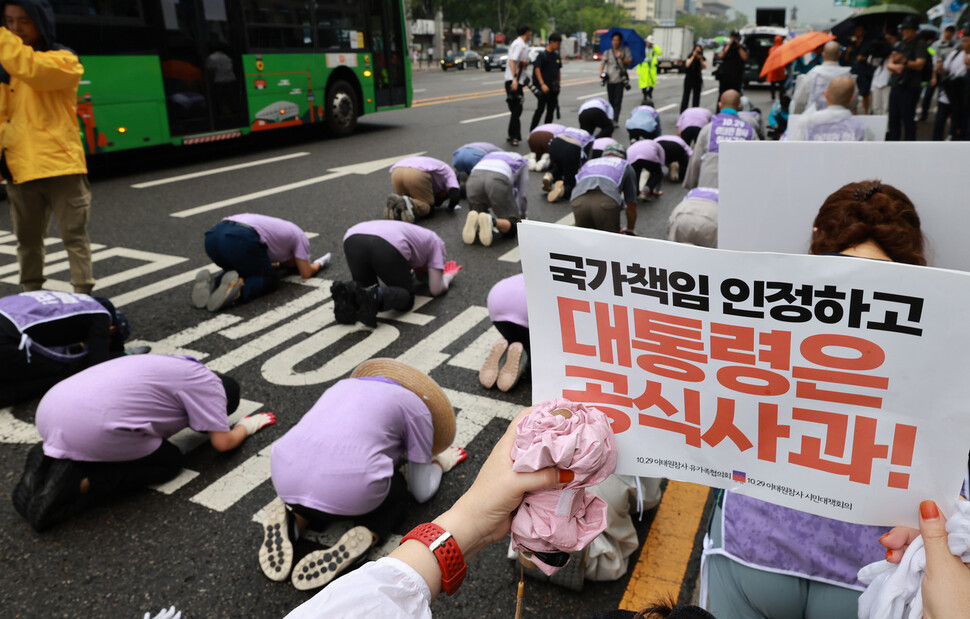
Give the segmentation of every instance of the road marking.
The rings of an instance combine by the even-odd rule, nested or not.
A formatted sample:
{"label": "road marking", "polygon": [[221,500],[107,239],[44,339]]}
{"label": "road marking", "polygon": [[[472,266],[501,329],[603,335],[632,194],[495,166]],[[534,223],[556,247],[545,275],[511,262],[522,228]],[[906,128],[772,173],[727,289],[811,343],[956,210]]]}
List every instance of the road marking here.
{"label": "road marking", "polygon": [[413,88],[412,93],[419,93],[426,92],[427,89],[421,88],[423,89],[414,89]]}
{"label": "road marking", "polygon": [[706,486],[682,482],[669,481],[657,513],[652,523],[620,604],[620,609],[637,611],[660,599],[678,599],[688,564],[693,550],[698,528],[703,525],[702,520],[705,505],[711,489]]}
{"label": "road marking", "polygon": [[481,82],[482,85],[489,85],[504,84],[504,80],[495,80],[493,81],[489,81]]}
{"label": "road marking", "polygon": [[271,444],[230,471],[191,498],[190,501],[205,506],[214,511],[223,512],[262,483],[271,477],[270,460]]}
{"label": "road marking", "polygon": [[460,121],[460,124],[467,124],[508,116],[512,113],[509,112],[505,112],[487,116],[464,120]]}
{"label": "road marking", "polygon": [[152,283],[132,291],[118,295],[112,298],[112,302],[116,307],[120,307],[130,304],[159,293],[164,292],[183,285],[194,280],[195,276],[202,268],[206,268],[214,273],[218,271],[218,267],[212,264],[207,267],[196,267],[182,273]]}
{"label": "road marking", "polygon": [[489,316],[487,308],[479,306],[469,306],[445,325],[440,327],[409,350],[398,357],[398,360],[418,369],[423,372],[428,373],[449,359],[453,355],[442,352],[445,348]]}
{"label": "road marking", "polygon": [[[188,453],[207,443],[209,438],[207,433],[198,432],[187,427],[167,439],[170,442],[180,449],[183,454]],[[240,403],[236,410],[232,414],[228,416],[228,422],[231,427],[245,417],[258,411],[264,407],[262,403],[240,398]]]}
{"label": "road marking", "polygon": [[718,91],[720,89],[716,87],[717,88],[712,88],[704,91],[700,94],[703,95],[707,95]]}
{"label": "road marking", "polygon": [[674,103],[670,104],[657,109],[656,111],[659,113],[678,107],[678,104]]}
{"label": "road marking", "polygon": [[404,158],[422,155],[425,151],[414,153],[329,169],[328,174],[255,192],[176,212],[170,215],[174,217],[184,218],[273,195],[316,184],[352,174],[366,175],[390,166]]}
{"label": "road marking", "polygon": [[[478,99],[503,96],[507,94],[504,88],[493,90],[442,96],[424,99],[420,99],[413,102],[412,107],[418,107],[450,103],[464,102]],[[588,78],[586,79],[576,79],[562,82],[561,87],[565,88],[573,85],[590,84],[597,82],[598,78]]]}
{"label": "road marking", "polygon": [[576,100],[583,100],[599,96],[603,96],[604,93],[601,91],[597,91],[597,92],[576,97]]}
{"label": "road marking", "polygon": [[132,188],[141,189],[212,175],[263,165],[284,161],[309,155],[309,152],[299,152],[280,156],[212,169],[171,177],[139,183],[131,185]]}
{"label": "road marking", "polygon": [[488,355],[494,342],[502,335],[492,326],[478,337],[473,343],[454,356],[448,361],[448,365],[462,368],[478,372],[484,360]]}
{"label": "road marking", "polygon": [[[98,290],[103,290],[111,286],[164,269],[188,260],[186,258],[120,247],[106,249],[92,254],[92,262],[97,262],[111,258],[123,258],[140,261],[147,263],[97,279]],[[44,265],[45,276],[57,273],[68,271],[70,266],[68,261]],[[0,279],[4,283],[16,284],[19,280],[19,273]],[[52,280],[47,280],[46,284],[50,289],[56,286]],[[5,266],[3,270],[9,270],[12,266],[16,271],[16,264]],[[52,257],[63,252],[56,252]],[[63,282],[59,283],[70,286]]]}
{"label": "road marking", "polygon": [[[520,262],[521,258],[520,247],[516,246],[498,258],[499,261],[514,263]],[[556,224],[561,225],[571,226],[575,225],[574,213],[570,212],[555,222]]]}
{"label": "road marking", "polygon": [[35,424],[22,421],[13,416],[12,412],[12,408],[4,408],[0,410],[0,443],[7,444],[32,444],[41,441],[41,437],[36,429]]}

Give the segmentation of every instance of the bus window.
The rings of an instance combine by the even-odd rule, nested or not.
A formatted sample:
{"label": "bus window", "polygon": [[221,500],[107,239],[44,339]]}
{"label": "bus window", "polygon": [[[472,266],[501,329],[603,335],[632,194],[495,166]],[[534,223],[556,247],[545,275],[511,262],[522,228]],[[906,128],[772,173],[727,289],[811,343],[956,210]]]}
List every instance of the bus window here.
{"label": "bus window", "polygon": [[371,0],[370,21],[370,44],[374,62],[376,104],[378,108],[392,106],[405,105],[407,101],[407,93],[405,67],[406,56],[402,40],[403,32],[399,0]]}
{"label": "bus window", "polygon": [[55,21],[57,25],[57,42],[67,46],[82,55],[151,54],[157,45],[155,30],[147,25],[143,1],[119,0],[102,1],[90,0],[52,0],[51,5],[55,12]]}
{"label": "bus window", "polygon": [[366,24],[366,14],[356,2],[349,2],[345,0],[331,0],[326,2],[318,2],[316,12],[317,34],[317,50],[322,51],[349,51],[358,49]]}
{"label": "bus window", "polygon": [[276,0],[271,3],[258,0],[246,0],[242,3],[250,51],[280,50],[287,49],[309,51],[313,46],[313,41],[310,14],[306,0]]}

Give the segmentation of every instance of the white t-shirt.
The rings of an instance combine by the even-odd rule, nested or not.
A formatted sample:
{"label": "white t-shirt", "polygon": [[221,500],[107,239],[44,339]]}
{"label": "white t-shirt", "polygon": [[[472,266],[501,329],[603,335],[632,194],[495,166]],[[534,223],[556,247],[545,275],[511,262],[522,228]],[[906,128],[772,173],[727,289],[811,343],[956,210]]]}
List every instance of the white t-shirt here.
{"label": "white t-shirt", "polygon": [[[945,75],[944,79],[963,79],[967,71],[965,61],[966,53],[961,50],[951,50],[943,61],[943,67]],[[940,103],[949,104],[951,103],[948,96],[943,88],[941,88],[939,98]]]}
{"label": "white t-shirt", "polygon": [[521,37],[517,37],[510,46],[507,56],[508,60],[506,65],[504,77],[505,81],[512,81],[516,76],[512,74],[511,64],[514,60],[520,68],[523,62],[528,62],[528,46]]}

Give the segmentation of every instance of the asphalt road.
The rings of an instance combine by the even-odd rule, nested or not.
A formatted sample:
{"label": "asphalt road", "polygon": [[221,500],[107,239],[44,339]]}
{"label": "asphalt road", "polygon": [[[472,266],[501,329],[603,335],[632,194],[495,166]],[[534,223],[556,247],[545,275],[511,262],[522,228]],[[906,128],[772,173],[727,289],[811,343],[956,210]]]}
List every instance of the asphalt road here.
{"label": "asphalt road", "polygon": [[[255,556],[262,536],[253,518],[275,496],[269,477],[268,447],[298,421],[327,387],[369,356],[398,357],[429,372],[447,391],[460,415],[458,443],[467,445],[470,459],[445,476],[438,494],[424,505],[413,504],[401,533],[443,511],[467,488],[512,414],[532,401],[528,381],[509,394],[482,389],[476,372],[493,337],[484,302],[492,283],[520,271],[514,241],[499,241],[490,248],[462,245],[459,232],[467,210],[438,214],[422,223],[446,239],[449,256],[465,266],[449,293],[403,316],[383,317],[378,330],[334,325],[328,283],[350,275],[340,249],[343,232],[356,222],[380,216],[390,186],[387,169],[394,159],[421,152],[450,162],[453,150],[471,140],[504,144],[506,112],[501,73],[478,70],[416,73],[414,108],[363,117],[355,136],[332,141],[316,130],[283,131],[228,143],[134,154],[93,163],[92,237],[99,293],[114,299],[131,318],[133,339],[153,345],[154,352],[192,354],[214,369],[237,376],[243,386],[244,412],[267,410],[277,413],[278,424],[254,436],[235,452],[221,455],[205,444],[190,450],[184,474],[160,490],[146,490],[91,510],[40,536],[16,515],[8,499],[20,474],[29,444],[38,439],[31,426],[36,402],[0,412],[0,564],[5,575],[0,601],[4,617],[135,617],[174,603],[187,617],[280,617],[309,597],[286,584],[272,583],[261,574]],[[238,212],[258,212],[294,221],[310,234],[313,254],[333,252],[334,260],[320,278],[306,282],[286,281],[276,293],[216,315],[189,306],[189,283],[196,270],[210,264],[203,250],[203,233],[223,217]],[[514,612],[518,572],[501,542],[485,550],[469,565],[469,576],[458,595],[436,601],[433,612],[440,617],[506,617]],[[531,580],[527,581],[524,617],[587,617],[618,606],[627,586],[627,578],[611,583],[587,583],[582,593]],[[575,125],[578,106],[587,96],[602,95],[596,64],[577,62],[565,65],[560,122]],[[668,181],[664,197],[640,208],[639,234],[663,238],[667,216],[685,192]],[[7,209],[0,209],[0,295],[18,292],[14,247]],[[666,133],[674,133],[683,78],[663,75],[654,97]],[[532,175],[529,196],[530,218],[556,222],[571,214],[567,203],[548,204],[540,191],[539,175]],[[52,229],[48,272],[54,289],[69,279],[56,231]],[[688,570],[681,596],[691,597],[697,561]],[[318,543],[332,541],[343,531],[337,526],[317,537]],[[627,112],[640,100],[634,89],[623,102]],[[653,515],[649,512],[638,525],[643,541]],[[529,94],[523,119],[525,126],[536,104]],[[397,542],[394,538],[371,555],[385,554]],[[707,93],[701,104],[713,106],[714,94]],[[754,91],[756,102],[768,95]]]}

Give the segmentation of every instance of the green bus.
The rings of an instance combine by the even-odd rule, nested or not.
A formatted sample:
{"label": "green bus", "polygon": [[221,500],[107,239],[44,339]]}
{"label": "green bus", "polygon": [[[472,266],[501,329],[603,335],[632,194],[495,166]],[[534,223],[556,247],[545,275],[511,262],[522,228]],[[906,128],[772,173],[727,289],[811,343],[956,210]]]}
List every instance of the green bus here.
{"label": "green bus", "polygon": [[334,136],[352,134],[360,115],[412,105],[411,68],[407,55],[403,0],[50,0],[56,15],[58,42],[76,51],[86,69],[78,90],[78,118],[86,151],[91,155],[159,145],[189,145],[241,137],[249,133],[322,122]]}

